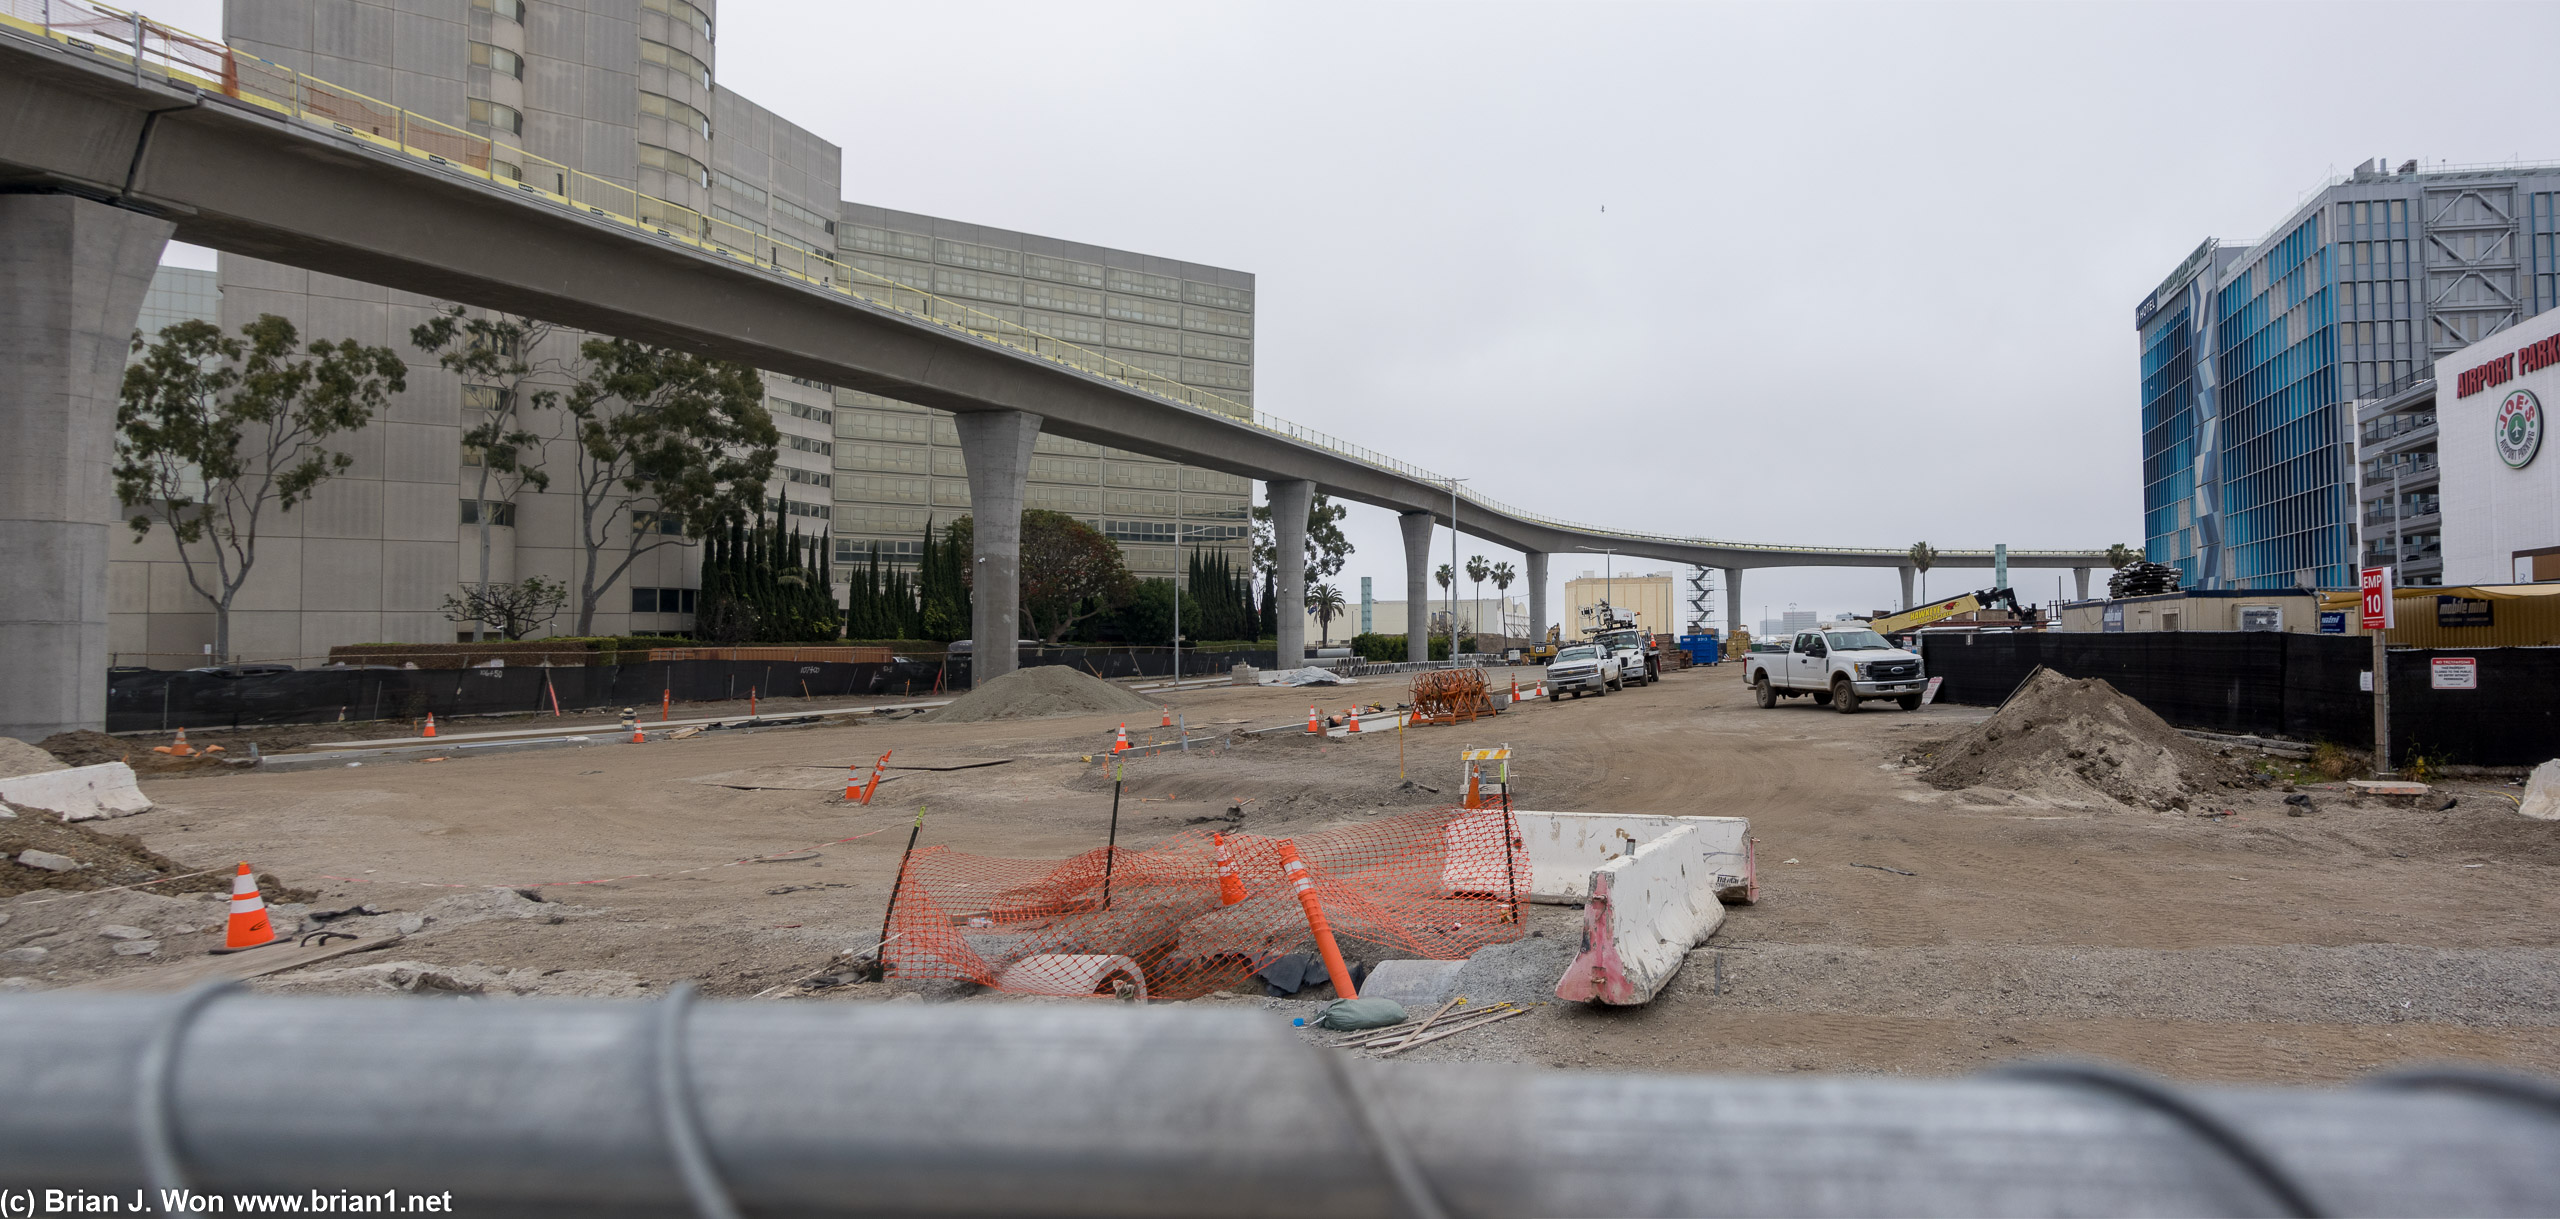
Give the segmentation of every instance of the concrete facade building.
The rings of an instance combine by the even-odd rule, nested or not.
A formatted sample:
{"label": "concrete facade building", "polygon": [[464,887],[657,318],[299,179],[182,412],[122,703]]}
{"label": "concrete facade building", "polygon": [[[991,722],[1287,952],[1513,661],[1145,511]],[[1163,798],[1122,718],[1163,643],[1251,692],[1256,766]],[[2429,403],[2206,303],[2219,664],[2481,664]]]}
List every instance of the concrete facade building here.
{"label": "concrete facade building", "polygon": [[[676,206],[641,219],[811,250],[939,296],[953,307],[1026,321],[1239,403],[1251,403],[1253,277],[1233,271],[843,202],[841,149],[717,83],[717,8],[713,0],[231,0],[224,34],[234,47],[495,141],[494,173],[526,181],[574,169]],[[408,331],[440,307],[433,299],[226,253],[219,273],[182,281],[199,304],[209,277],[227,330],[268,312],[290,318],[309,335],[388,345],[410,358],[409,387],[374,424],[341,445],[357,463],[304,507],[269,522],[259,564],[233,613],[233,653],[244,658],[320,658],[336,643],[469,637],[441,611],[445,598],[479,577],[479,519],[490,519],[492,581],[541,574],[579,586],[581,517],[565,487],[566,445],[551,445],[552,490],[502,489],[480,503],[478,469],[459,439],[496,401],[492,387],[464,385],[408,345]],[[765,405],[782,435],[769,493],[803,529],[835,535],[835,556],[850,561],[877,544],[888,562],[913,561],[927,525],[971,510],[952,415],[768,371]],[[1116,538],[1139,576],[1179,577],[1183,544],[1240,549],[1249,544],[1250,480],[1044,434],[1032,454],[1024,506],[1068,511]],[[196,663],[212,634],[212,611],[187,586],[165,533],[113,550],[111,649],[122,664]],[[696,550],[645,518],[603,522],[609,552],[644,549],[600,596],[592,628],[597,633],[687,631],[698,579]],[[587,334],[560,329],[528,358],[566,366]],[[573,626],[576,597],[551,630]]]}
{"label": "concrete facade building", "polygon": [[[2366,404],[2382,401],[2429,374],[2437,359],[2560,303],[2560,254],[2552,247],[2560,166],[2419,169],[2371,161],[2315,193],[2253,245],[2206,240],[2137,306],[2146,556],[2179,568],[2189,587],[2258,589],[2349,586],[2377,522],[2422,534],[2433,521],[2435,490],[2412,488],[2404,467],[2400,501],[2372,499],[2375,472],[2357,468]],[[2401,430],[2375,458],[2413,455],[2421,439]]]}
{"label": "concrete facade building", "polygon": [[2546,314],[2447,355],[2438,363],[2433,414],[2439,431],[2442,537],[2441,582],[2454,585],[2533,584],[2560,581],[2560,456],[2550,455],[2550,404],[2560,400],[2560,312]]}

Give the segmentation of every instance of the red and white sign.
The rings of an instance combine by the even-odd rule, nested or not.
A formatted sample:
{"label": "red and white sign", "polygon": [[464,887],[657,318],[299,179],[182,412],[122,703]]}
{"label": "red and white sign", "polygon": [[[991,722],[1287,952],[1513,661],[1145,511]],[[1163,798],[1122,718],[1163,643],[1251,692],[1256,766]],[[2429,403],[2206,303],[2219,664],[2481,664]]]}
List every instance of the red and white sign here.
{"label": "red and white sign", "polygon": [[2394,599],[2392,595],[2392,567],[2385,566],[2361,569],[2362,623],[2367,630],[2388,629],[2396,626]]}
{"label": "red and white sign", "polygon": [[2431,658],[2431,688],[2439,690],[2478,690],[2478,670],[2476,658],[2468,657]]}

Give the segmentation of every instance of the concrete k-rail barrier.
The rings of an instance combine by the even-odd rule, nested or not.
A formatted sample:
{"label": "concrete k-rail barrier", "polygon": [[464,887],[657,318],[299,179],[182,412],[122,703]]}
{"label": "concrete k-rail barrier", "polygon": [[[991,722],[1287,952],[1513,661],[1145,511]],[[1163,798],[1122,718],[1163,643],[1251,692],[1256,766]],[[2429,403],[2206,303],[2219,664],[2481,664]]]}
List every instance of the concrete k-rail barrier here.
{"label": "concrete k-rail barrier", "polygon": [[1724,919],[1723,906],[1711,893],[1712,875],[1698,871],[1698,826],[1681,826],[1592,871],[1588,879],[1581,949],[1555,988],[1560,1000],[1638,1005],[1654,997],[1677,971],[1688,951],[1709,937]]}
{"label": "concrete k-rail barrier", "polygon": [[56,813],[68,822],[127,816],[149,811],[154,805],[138,789],[135,772],[125,763],[120,761],[0,779],[0,801],[14,806]]}

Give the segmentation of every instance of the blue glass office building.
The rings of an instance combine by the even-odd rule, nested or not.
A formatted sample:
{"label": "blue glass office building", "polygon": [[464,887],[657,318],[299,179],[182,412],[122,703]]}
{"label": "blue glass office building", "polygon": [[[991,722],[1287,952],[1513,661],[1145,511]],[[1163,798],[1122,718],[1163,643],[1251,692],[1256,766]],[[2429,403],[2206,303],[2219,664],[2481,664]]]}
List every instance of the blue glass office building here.
{"label": "blue glass office building", "polygon": [[2560,168],[2508,167],[2420,172],[2413,161],[2394,171],[2372,161],[2313,195],[2264,238],[2250,246],[2207,239],[2137,306],[2146,555],[2180,570],[2189,588],[2352,587],[2359,564],[2391,560],[2358,552],[2358,530],[2380,521],[2409,525],[2414,507],[2388,500],[2360,505],[2356,410],[2431,375],[2433,360],[2549,306],[2539,274],[2545,258],[2543,192],[2560,191]]}

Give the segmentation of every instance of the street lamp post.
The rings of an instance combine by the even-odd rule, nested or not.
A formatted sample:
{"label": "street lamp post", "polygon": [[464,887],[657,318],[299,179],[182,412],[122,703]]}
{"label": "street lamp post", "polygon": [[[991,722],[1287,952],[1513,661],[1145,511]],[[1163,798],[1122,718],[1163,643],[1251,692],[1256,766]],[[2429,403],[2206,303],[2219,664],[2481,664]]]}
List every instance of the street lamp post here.
{"label": "street lamp post", "polygon": [[1452,476],[1447,479],[1450,485],[1451,497],[1450,527],[1452,533],[1450,575],[1449,620],[1450,662],[1454,667],[1458,658],[1458,621],[1455,608],[1455,590],[1458,583],[1458,484],[1468,480]]}

